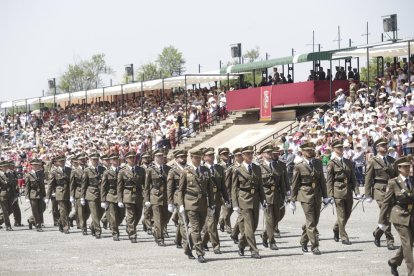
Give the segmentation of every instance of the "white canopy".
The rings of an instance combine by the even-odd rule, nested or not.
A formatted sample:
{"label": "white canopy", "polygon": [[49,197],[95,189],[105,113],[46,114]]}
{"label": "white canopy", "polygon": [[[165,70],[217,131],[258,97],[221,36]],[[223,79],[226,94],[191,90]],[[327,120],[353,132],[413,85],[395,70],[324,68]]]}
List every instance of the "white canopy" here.
{"label": "white canopy", "polygon": [[[386,57],[391,57],[408,56],[408,41],[403,42],[391,43],[388,44],[375,46],[368,46],[369,50],[369,57],[377,57],[381,56]],[[367,53],[367,47],[362,46],[355,49],[346,51],[339,51],[332,54],[332,59],[337,59],[351,57],[366,57]],[[410,44],[410,51],[413,55],[414,51],[414,40]]]}

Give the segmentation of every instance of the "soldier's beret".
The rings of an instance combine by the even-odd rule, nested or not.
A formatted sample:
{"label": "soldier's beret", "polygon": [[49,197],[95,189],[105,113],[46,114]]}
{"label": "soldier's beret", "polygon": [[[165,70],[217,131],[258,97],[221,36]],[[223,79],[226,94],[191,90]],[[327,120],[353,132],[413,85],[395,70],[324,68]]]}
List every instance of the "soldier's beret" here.
{"label": "soldier's beret", "polygon": [[30,162],[31,165],[42,165],[42,161],[38,159],[32,159]]}
{"label": "soldier's beret", "polygon": [[266,145],[265,145],[260,148],[259,153],[261,154],[267,152],[273,152],[273,146],[270,144]]}
{"label": "soldier's beret", "polygon": [[[128,152],[125,156],[125,158],[132,158],[130,157],[135,158],[136,156],[136,152],[132,150]],[[149,155],[148,157],[150,157]]]}
{"label": "soldier's beret", "polygon": [[394,166],[396,167],[401,166],[410,166],[412,165],[412,161],[413,159],[412,155],[406,155],[408,156],[401,157],[394,162]]}
{"label": "soldier's beret", "polygon": [[158,149],[154,151],[153,154],[155,156],[163,156],[164,154],[164,152],[160,149]]}
{"label": "soldier's beret", "polygon": [[343,144],[341,140],[334,140],[331,145],[332,148],[339,148],[343,147]]}
{"label": "soldier's beret", "polygon": [[219,148],[218,151],[219,156],[220,155],[225,153],[229,153],[230,152],[229,148],[225,147],[221,148]]}
{"label": "soldier's beret", "polygon": [[308,142],[303,144],[299,147],[303,150],[314,150],[315,148],[315,147],[314,143],[310,142]]}
{"label": "soldier's beret", "polygon": [[142,158],[147,158],[151,157],[150,153],[149,152],[145,152],[142,154]]}
{"label": "soldier's beret", "polygon": [[253,153],[254,151],[254,150],[253,146],[245,146],[247,147],[243,147],[241,151],[243,153]]}
{"label": "soldier's beret", "polygon": [[[199,150],[203,153],[207,148],[205,147],[201,147]],[[191,152],[190,153],[191,155]]]}
{"label": "soldier's beret", "polygon": [[242,153],[242,148],[240,147],[235,149],[234,148],[233,153],[235,155],[237,155]]}
{"label": "soldier's beret", "polygon": [[176,158],[180,157],[181,156],[187,156],[187,152],[184,150],[176,150],[173,152],[173,156]]}
{"label": "soldier's beret", "polygon": [[388,140],[383,138],[379,138],[381,139],[377,139],[374,143],[375,148],[376,147],[380,145],[386,145],[388,144]]}
{"label": "soldier's beret", "polygon": [[95,152],[89,155],[90,160],[91,159],[99,159],[100,157],[99,153]]}
{"label": "soldier's beret", "polygon": [[109,155],[108,158],[111,159],[119,159],[119,155],[117,153],[113,153]]}
{"label": "soldier's beret", "polygon": [[215,149],[211,147],[210,148],[206,148],[203,152],[204,155],[210,155],[215,153]]}
{"label": "soldier's beret", "polygon": [[192,156],[196,156],[200,157],[204,154],[203,153],[200,149],[196,150],[197,149],[193,149],[189,151],[190,155]]}

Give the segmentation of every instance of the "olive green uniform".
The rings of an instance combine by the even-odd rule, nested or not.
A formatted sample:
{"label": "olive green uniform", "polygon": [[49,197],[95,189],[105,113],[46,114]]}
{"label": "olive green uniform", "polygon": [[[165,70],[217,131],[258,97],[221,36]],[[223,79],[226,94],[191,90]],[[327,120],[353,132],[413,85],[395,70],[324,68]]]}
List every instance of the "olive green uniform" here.
{"label": "olive green uniform", "polygon": [[120,209],[117,204],[118,200],[117,190],[118,168],[114,169],[113,167],[108,168],[110,169],[105,170],[102,176],[101,193],[101,202],[108,202],[109,205],[107,210],[108,218],[112,233],[113,236],[119,237],[119,226],[122,220],[122,213]]}
{"label": "olive green uniform", "polygon": [[41,225],[44,221],[43,214],[46,208],[44,201],[45,196],[46,198],[46,193],[44,179],[44,173],[41,171],[33,172],[26,173],[25,178],[25,191],[26,199],[30,200],[30,203],[32,212],[32,216],[28,220],[29,224],[34,224],[37,229],[41,229]]}
{"label": "olive green uniform", "polygon": [[14,198],[14,189],[13,185],[7,176],[3,171],[0,171],[0,206],[3,211],[3,219],[7,228],[11,228],[10,219],[9,217],[11,212],[12,203],[11,198]]}
{"label": "olive green uniform", "polygon": [[82,229],[83,233],[87,233],[87,221],[90,215],[90,211],[88,203],[83,206],[81,203],[82,193],[82,182],[83,170],[81,166],[76,166],[72,168],[70,179],[70,196],[74,198],[75,202],[74,207],[76,211],[77,220],[79,228]]}
{"label": "olive green uniform", "polygon": [[[224,226],[227,233],[230,234],[232,233],[232,229],[231,225],[230,218],[233,212],[232,206],[228,207],[222,204],[221,208],[221,212],[219,220],[219,224]],[[227,193],[231,198],[231,184],[232,170],[233,164],[222,162],[218,163],[223,167],[225,174],[225,181],[224,181]]]}
{"label": "olive green uniform", "polygon": [[[178,191],[179,185],[180,175],[183,169],[176,164],[172,166],[168,174],[167,179],[167,194],[168,204],[171,204],[175,206],[174,212],[178,215],[178,222],[176,231],[175,242],[178,245],[182,244],[182,240],[185,239],[186,241],[186,236],[184,224],[184,221],[181,215],[178,211]],[[188,219],[185,220],[188,221]]]}

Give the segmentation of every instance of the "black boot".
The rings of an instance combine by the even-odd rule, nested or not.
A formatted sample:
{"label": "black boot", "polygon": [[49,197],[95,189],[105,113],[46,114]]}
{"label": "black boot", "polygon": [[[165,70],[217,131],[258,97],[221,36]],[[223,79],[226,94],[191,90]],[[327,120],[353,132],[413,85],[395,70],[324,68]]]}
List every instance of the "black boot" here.
{"label": "black boot", "polygon": [[334,240],[335,242],[339,242],[339,231],[335,231],[334,229],[333,233],[334,231]]}

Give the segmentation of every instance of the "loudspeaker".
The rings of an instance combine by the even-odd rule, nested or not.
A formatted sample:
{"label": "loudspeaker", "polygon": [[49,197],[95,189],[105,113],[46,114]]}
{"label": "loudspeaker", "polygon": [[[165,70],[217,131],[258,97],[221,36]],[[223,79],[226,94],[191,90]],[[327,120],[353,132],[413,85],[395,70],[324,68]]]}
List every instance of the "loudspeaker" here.
{"label": "loudspeaker", "polygon": [[48,85],[50,90],[51,89],[55,88],[54,80],[48,80]]}
{"label": "loudspeaker", "polygon": [[384,32],[392,32],[397,31],[397,15],[395,14],[392,15],[391,14],[389,18],[384,18],[383,21],[383,26]]}
{"label": "loudspeaker", "polygon": [[231,49],[231,56],[232,58],[241,57],[241,52],[239,47],[237,46],[232,46]]}

